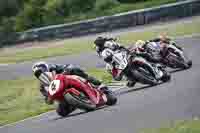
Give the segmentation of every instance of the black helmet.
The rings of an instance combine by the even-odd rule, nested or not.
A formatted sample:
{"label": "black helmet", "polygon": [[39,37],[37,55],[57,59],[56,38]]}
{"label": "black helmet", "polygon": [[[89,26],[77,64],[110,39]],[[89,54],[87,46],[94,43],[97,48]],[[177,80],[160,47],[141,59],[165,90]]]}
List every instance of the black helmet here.
{"label": "black helmet", "polygon": [[98,47],[102,48],[103,47],[106,40],[105,38],[101,37],[97,37],[94,42],[94,44]]}

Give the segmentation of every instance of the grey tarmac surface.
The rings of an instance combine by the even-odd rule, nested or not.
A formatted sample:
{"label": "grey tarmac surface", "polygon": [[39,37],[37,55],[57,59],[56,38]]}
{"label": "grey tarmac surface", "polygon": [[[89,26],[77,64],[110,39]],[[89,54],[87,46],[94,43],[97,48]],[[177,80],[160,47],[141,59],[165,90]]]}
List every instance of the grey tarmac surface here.
{"label": "grey tarmac surface", "polygon": [[[74,65],[82,67],[83,69],[90,68],[102,68],[105,66],[104,62],[100,59],[99,58],[95,52],[90,52],[86,53],[83,53],[79,55],[75,55],[61,56],[44,59],[38,60],[37,61],[46,61],[50,63],[63,64],[68,64],[66,63],[74,64]],[[31,68],[33,64],[35,61],[29,61],[31,62],[26,62],[22,63],[5,65],[0,66],[0,80],[9,79],[14,79],[22,77],[28,77],[32,75],[32,71]],[[187,44],[188,45],[184,47],[188,47],[192,47],[192,48],[196,46],[192,46],[195,45],[199,43],[198,40],[191,39],[191,37],[188,37],[184,38],[175,40],[182,45],[183,43]],[[187,50],[190,54],[191,52],[190,48]],[[185,41],[186,39],[186,43]]]}
{"label": "grey tarmac surface", "polygon": [[[186,51],[193,60],[193,67],[187,70],[174,72],[172,74],[172,78],[171,82],[152,87],[145,86],[138,84],[133,88],[127,88],[125,87],[118,91],[117,92],[119,100],[117,105],[97,110],[97,111],[86,113],[77,111],[70,116],[65,118],[61,118],[57,116],[55,112],[50,112],[39,117],[23,121],[12,125],[8,125],[0,128],[0,133],[80,133],[78,132],[87,133],[135,133],[144,128],[154,128],[159,127],[163,125],[169,124],[172,120],[182,120],[200,116],[200,69],[199,71],[200,65],[200,51],[200,36],[191,38],[180,39],[176,40],[181,44],[182,44]],[[97,66],[96,62],[84,63],[80,65],[92,65]],[[91,56],[88,53],[87,57],[80,56],[87,59],[88,57],[92,58],[96,61],[96,56],[89,57]],[[20,67],[18,65],[18,70]]]}

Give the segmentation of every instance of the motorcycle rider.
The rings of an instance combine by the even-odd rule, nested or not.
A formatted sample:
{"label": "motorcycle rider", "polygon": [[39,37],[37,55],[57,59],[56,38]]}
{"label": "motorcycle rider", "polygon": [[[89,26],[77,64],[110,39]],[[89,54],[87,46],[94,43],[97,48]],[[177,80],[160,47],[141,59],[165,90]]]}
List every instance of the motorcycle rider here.
{"label": "motorcycle rider", "polygon": [[107,88],[107,87],[94,77],[90,76],[81,69],[80,68],[75,66],[71,64],[62,65],[54,64],[49,64],[45,62],[37,62],[32,66],[32,70],[34,74],[34,75],[40,82],[40,91],[45,98],[45,100],[48,104],[47,100],[48,94],[48,87],[50,84],[50,83],[57,73],[58,74],[75,75],[79,76],[85,79],[93,85],[96,87],[93,87],[99,89],[107,93],[111,91]]}
{"label": "motorcycle rider", "polygon": [[[150,40],[145,41],[141,40],[136,41],[135,46],[136,46],[138,50],[137,50],[136,54],[145,58],[149,61],[155,63],[163,63],[163,57],[165,57],[167,50],[167,45],[171,44],[178,48],[178,49],[182,50],[182,48],[180,46],[176,45],[177,44],[164,34],[162,34],[157,37],[157,38]],[[153,43],[154,42],[157,44],[155,45],[159,45],[160,52],[160,56],[153,56],[151,53],[151,51],[147,50],[151,47],[155,47]]]}
{"label": "motorcycle rider", "polygon": [[183,49],[179,46],[173,41],[171,41],[173,40],[164,33],[162,33],[162,34],[157,37],[157,38],[147,41],[148,42],[157,42],[161,45],[167,45],[171,44],[175,46],[177,48],[181,50]]}
{"label": "motorcycle rider", "polygon": [[98,37],[97,37],[94,42],[96,50],[97,53],[100,58],[103,58],[106,63],[106,68],[109,73],[111,73],[113,78],[118,81],[122,80],[123,76],[124,76],[129,79],[128,80],[127,86],[129,87],[133,87],[135,84],[136,83],[134,79],[131,78],[133,77],[128,77],[124,75],[124,73],[120,70],[116,69],[116,65],[112,58],[113,53],[117,51],[121,51],[123,50],[129,52],[128,49],[116,42],[116,39],[112,38],[100,37],[102,36]]}
{"label": "motorcycle rider", "polygon": [[150,46],[152,50],[152,47],[154,47],[154,44],[152,42],[146,41],[146,42],[142,40],[138,40],[135,44],[134,46],[135,46],[132,50],[130,47],[130,51],[135,53],[135,54],[144,58],[153,63],[161,63],[163,59],[161,55],[161,49],[159,52],[157,56],[151,54],[151,51],[149,51]]}

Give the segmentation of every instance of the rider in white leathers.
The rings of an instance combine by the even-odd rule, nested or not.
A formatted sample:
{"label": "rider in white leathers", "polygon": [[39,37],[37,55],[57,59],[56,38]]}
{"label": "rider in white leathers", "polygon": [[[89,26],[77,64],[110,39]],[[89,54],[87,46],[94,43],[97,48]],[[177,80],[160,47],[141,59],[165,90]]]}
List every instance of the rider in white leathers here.
{"label": "rider in white leathers", "polygon": [[[119,81],[120,79],[121,81],[124,75],[120,69],[116,69],[116,65],[113,59],[113,54],[115,53],[123,50],[128,51],[125,47],[121,46],[120,44],[116,42],[116,39],[110,38],[108,38],[98,37],[94,42],[96,49],[96,51],[99,57],[103,58],[106,63],[107,63],[106,66],[107,71],[111,73],[114,79]],[[131,87],[135,85],[135,81],[129,80],[129,83],[128,81],[127,86]]]}

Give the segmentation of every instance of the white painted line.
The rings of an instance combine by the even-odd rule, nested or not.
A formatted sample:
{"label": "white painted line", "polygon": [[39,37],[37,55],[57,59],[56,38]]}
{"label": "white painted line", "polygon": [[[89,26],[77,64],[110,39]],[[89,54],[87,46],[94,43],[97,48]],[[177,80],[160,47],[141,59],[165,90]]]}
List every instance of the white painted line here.
{"label": "white painted line", "polygon": [[126,84],[124,83],[120,83],[116,84],[109,85],[107,86],[113,87],[118,86],[122,86]]}
{"label": "white painted line", "polygon": [[7,127],[13,126],[21,123],[25,121],[34,119],[42,116],[43,115],[54,112],[56,110],[51,110],[53,111],[50,111],[43,113],[42,114],[31,117],[25,118],[27,119],[20,120],[16,122],[8,124],[1,126],[0,125],[0,129]]}
{"label": "white painted line", "polygon": [[11,64],[9,64],[0,64],[0,66],[7,66]]}

